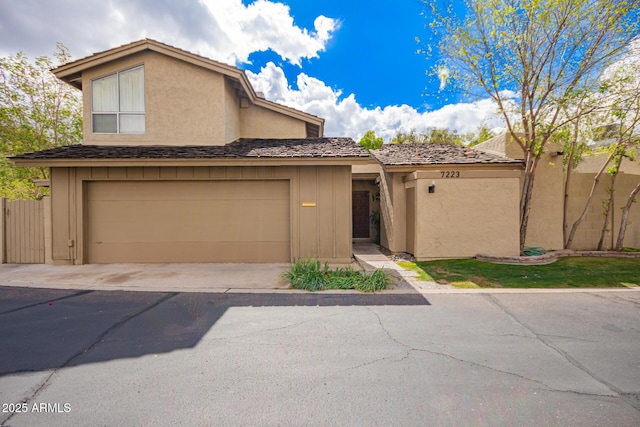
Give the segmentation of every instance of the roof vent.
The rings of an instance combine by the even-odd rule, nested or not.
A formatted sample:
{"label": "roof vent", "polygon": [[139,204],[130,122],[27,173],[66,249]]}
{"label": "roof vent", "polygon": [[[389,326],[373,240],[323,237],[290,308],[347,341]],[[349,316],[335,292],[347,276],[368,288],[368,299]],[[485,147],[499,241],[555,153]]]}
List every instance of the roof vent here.
{"label": "roof vent", "polygon": [[260,91],[256,91],[256,93],[257,97],[262,99],[266,99],[264,93]]}

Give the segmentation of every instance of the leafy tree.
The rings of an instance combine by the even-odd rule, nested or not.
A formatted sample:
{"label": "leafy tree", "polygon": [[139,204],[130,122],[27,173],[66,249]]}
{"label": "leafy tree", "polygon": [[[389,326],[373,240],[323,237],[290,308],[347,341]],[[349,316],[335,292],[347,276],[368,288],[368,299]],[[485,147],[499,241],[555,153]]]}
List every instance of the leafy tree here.
{"label": "leafy tree", "polygon": [[[606,159],[594,177],[591,190],[580,215],[567,236],[566,207],[565,208],[565,248],[570,248],[577,229],[585,217],[594,197],[595,191],[603,174],[608,173],[611,177],[611,183],[607,191],[609,197],[603,202],[604,218],[597,249],[603,250],[606,233],[613,227],[613,205],[616,180],[624,158],[634,160],[640,142],[638,132],[640,125],[640,46],[634,43],[630,55],[608,69],[603,77],[598,91],[577,97],[577,102],[572,108],[580,109],[586,113],[573,122],[568,131],[570,143],[565,146],[565,152],[571,153],[565,160],[567,171],[565,185],[565,206],[569,193],[569,184],[572,170],[585,153],[607,153]],[[614,246],[612,233],[610,247],[621,250],[624,237],[629,210],[637,193],[635,188],[631,193],[623,215],[617,242]],[[587,141],[592,141],[597,143],[589,147]]]}
{"label": "leafy tree", "polygon": [[[609,170],[612,177],[608,200],[605,206],[605,217],[598,246],[599,251],[603,249],[605,245],[604,241],[607,231],[613,228],[613,206],[616,180],[622,163],[625,159],[635,161],[637,152],[640,147],[640,40],[632,43],[631,55],[616,64],[609,69],[603,81],[605,95],[609,95],[605,100],[607,122],[614,131],[612,137],[614,138],[613,165]],[[640,189],[640,180],[629,196],[623,212],[617,242],[612,241],[615,235],[611,234],[611,249],[622,250],[629,211]]]}
{"label": "leafy tree", "polygon": [[469,142],[467,146],[472,147],[488,140],[496,136],[494,132],[489,128],[485,125],[481,125],[475,133],[471,133],[467,138]]}
{"label": "leafy tree", "polygon": [[[488,95],[495,101],[514,140],[523,149],[525,168],[522,183],[520,210],[520,246],[522,251],[525,242],[536,170],[545,148],[557,131],[578,117],[579,112],[562,108],[575,90],[590,90],[597,86],[599,77],[608,65],[616,61],[629,43],[638,33],[638,0],[465,0],[461,2],[434,0],[422,0],[431,31],[452,80],[472,93]],[[453,6],[457,3],[466,6],[464,11]],[[431,55],[429,46],[424,52]]]}
{"label": "leafy tree", "polygon": [[460,145],[462,140],[458,134],[457,131],[444,128],[428,127],[426,131],[419,133],[412,129],[409,133],[398,132],[391,142],[391,144],[427,143],[438,144]]}
{"label": "leafy tree", "polygon": [[22,168],[13,166],[8,157],[28,152],[46,149],[80,142],[82,135],[82,109],[80,97],[77,91],[53,76],[49,71],[55,64],[62,64],[70,61],[71,55],[65,46],[58,43],[52,58],[46,56],[36,57],[34,64],[21,52],[0,59],[0,196],[13,199],[28,198],[41,198],[48,190],[34,185],[34,179],[48,179],[48,168]]}
{"label": "leafy tree", "polygon": [[379,149],[383,144],[383,137],[376,137],[375,131],[369,129],[359,141],[358,144],[365,148],[365,149],[370,150]]}

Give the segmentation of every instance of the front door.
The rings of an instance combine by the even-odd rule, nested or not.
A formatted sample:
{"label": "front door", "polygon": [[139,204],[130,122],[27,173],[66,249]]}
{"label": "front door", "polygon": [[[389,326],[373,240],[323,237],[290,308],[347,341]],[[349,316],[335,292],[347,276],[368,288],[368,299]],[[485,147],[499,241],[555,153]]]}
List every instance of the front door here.
{"label": "front door", "polygon": [[369,191],[352,191],[352,209],[353,231],[353,238],[369,238]]}

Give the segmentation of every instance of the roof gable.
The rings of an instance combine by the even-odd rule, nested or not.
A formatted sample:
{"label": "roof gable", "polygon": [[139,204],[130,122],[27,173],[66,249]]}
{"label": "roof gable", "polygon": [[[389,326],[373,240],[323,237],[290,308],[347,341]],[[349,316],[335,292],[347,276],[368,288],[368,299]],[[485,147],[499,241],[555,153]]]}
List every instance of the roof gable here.
{"label": "roof gable", "polygon": [[232,81],[234,87],[241,97],[247,98],[252,103],[256,105],[306,122],[308,128],[319,136],[323,136],[324,119],[308,113],[267,100],[256,93],[244,71],[236,67],[198,55],[176,47],[151,39],[147,38],[130,43],[104,51],[95,53],[91,55],[59,66],[51,70],[56,77],[77,88],[82,89],[82,71],[145,51],[153,51],[206,69],[223,75]]}

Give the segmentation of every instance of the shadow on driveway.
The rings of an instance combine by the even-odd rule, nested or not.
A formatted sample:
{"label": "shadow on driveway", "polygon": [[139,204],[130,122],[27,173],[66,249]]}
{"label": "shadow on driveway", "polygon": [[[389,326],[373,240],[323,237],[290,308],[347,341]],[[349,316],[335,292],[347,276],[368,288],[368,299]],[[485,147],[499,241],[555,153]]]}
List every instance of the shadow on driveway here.
{"label": "shadow on driveway", "polygon": [[345,294],[311,293],[306,294],[272,293],[186,293],[103,291],[81,291],[0,287],[0,347],[3,353],[0,359],[0,376],[24,372],[40,371],[122,358],[128,358],[194,347],[230,307],[335,306],[430,305],[423,295],[416,293],[388,294]]}

